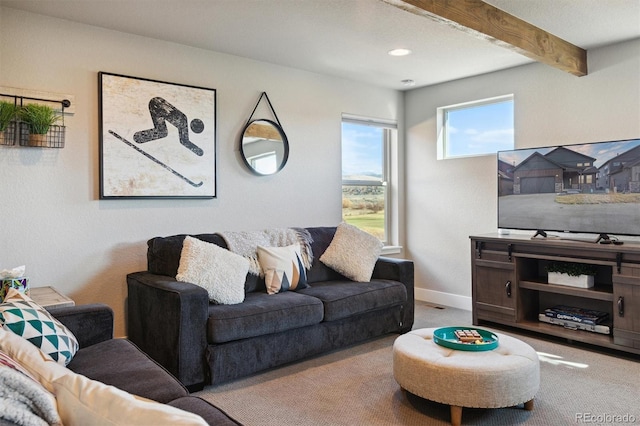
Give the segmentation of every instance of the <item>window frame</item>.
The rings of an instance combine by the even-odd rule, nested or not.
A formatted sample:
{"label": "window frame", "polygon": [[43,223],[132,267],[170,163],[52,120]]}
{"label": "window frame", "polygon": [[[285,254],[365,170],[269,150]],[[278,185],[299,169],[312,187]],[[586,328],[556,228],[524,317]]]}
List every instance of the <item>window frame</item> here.
{"label": "window frame", "polygon": [[[507,102],[511,102],[515,108],[515,98],[514,94],[507,94],[493,97],[444,106],[438,107],[436,112],[437,126],[437,160],[446,160],[486,156],[494,155],[498,152],[490,152],[473,154],[457,155],[453,155],[449,154],[449,134],[448,115],[450,112],[477,107]],[[511,148],[504,149],[515,149],[515,137],[514,137]]]}
{"label": "window frame", "polygon": [[[384,187],[384,239],[381,240],[385,246],[390,246],[395,237],[392,234],[392,221],[394,217],[392,213],[393,208],[392,203],[392,173],[393,169],[392,165],[393,147],[397,143],[398,137],[398,128],[397,121],[365,117],[342,113],[341,127],[345,123],[381,128],[383,129],[382,144],[383,163],[382,166],[382,177],[380,181],[364,180],[349,180],[341,179],[341,191],[344,186],[380,186]],[[341,129],[341,144],[344,136]]]}

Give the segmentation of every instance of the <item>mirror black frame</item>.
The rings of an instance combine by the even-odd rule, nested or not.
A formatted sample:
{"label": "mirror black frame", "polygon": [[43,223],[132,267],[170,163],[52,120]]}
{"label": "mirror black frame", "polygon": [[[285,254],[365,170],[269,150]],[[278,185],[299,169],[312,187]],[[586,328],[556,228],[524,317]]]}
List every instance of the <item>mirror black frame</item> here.
{"label": "mirror black frame", "polygon": [[[260,176],[268,176],[276,174],[283,169],[287,162],[289,154],[289,146],[288,139],[285,132],[279,124],[269,119],[256,119],[248,122],[244,127],[241,133],[240,142],[240,154],[244,163],[251,172]],[[255,169],[249,162],[245,154],[243,141],[246,131],[252,124],[260,121],[268,123],[276,129],[281,137],[284,151],[282,159],[273,173],[262,173]]]}

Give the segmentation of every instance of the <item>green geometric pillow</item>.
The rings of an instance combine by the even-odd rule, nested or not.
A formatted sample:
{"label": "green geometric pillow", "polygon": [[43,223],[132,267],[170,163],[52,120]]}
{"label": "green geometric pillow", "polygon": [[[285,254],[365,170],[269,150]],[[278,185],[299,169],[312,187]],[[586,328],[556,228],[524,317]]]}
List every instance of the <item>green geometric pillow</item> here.
{"label": "green geometric pillow", "polygon": [[71,360],[79,348],[78,341],[71,331],[52,316],[42,307],[25,295],[11,288],[5,298],[4,302],[0,304],[0,324],[6,330],[11,331],[29,341],[58,363],[66,366]]}

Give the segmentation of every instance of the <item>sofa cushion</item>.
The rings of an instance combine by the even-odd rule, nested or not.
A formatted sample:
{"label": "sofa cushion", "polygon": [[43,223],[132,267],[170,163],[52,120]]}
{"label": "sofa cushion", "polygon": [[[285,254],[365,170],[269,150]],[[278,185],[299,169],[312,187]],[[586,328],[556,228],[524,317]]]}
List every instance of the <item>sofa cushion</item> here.
{"label": "sofa cushion", "polygon": [[356,282],[345,280],[316,283],[311,287],[300,291],[300,293],[320,299],[324,307],[324,321],[332,321],[387,307],[404,304],[407,300],[407,294],[405,286],[400,282],[388,280],[374,280],[370,282]]}
{"label": "sofa cushion", "polygon": [[50,392],[54,392],[52,385],[53,381],[62,376],[70,373],[70,370],[59,364],[34,345],[30,343],[25,339],[12,332],[0,328],[0,349],[23,366],[32,376]]}
{"label": "sofa cushion", "polygon": [[0,304],[0,325],[26,339],[39,348],[57,362],[63,365],[68,364],[78,349],[78,341],[70,330],[53,317],[50,313],[27,296],[11,287],[6,296],[4,302]]}
{"label": "sofa cushion", "polygon": [[136,395],[164,403],[188,394],[187,389],[162,367],[150,358],[131,342],[125,339],[111,339],[80,350],[68,366],[70,370]]}
{"label": "sofa cushion", "polygon": [[320,259],[322,263],[339,272],[346,277],[354,281],[366,282],[370,281],[376,261],[381,253],[383,245],[379,239],[372,235],[363,231],[352,225],[343,222],[338,227],[331,243]]}
{"label": "sofa cushion", "polygon": [[256,251],[260,265],[264,273],[265,283],[268,294],[274,294],[290,290],[297,290],[308,287],[307,282],[305,269],[303,264],[300,246],[299,243],[282,247],[268,247],[258,246]]}
{"label": "sofa cushion", "polygon": [[249,261],[245,258],[229,251],[214,244],[205,242],[193,237],[187,236],[184,240],[179,266],[176,279],[180,281],[193,283],[207,290],[210,301],[221,304],[234,304],[241,303],[244,299],[244,281],[249,269]]}
{"label": "sofa cushion", "polygon": [[207,326],[207,338],[210,343],[221,343],[280,332],[319,323],[323,320],[323,306],[321,301],[316,298],[294,292],[287,292],[271,295],[260,292],[247,293],[244,303],[235,305],[210,305]]}

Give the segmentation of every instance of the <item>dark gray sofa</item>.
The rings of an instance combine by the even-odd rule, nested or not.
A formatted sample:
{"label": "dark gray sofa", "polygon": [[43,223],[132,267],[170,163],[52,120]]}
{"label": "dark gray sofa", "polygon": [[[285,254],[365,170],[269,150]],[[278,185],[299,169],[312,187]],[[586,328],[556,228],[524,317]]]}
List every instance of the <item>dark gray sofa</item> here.
{"label": "dark gray sofa", "polygon": [[173,406],[200,415],[209,425],[234,426],[241,425],[222,411],[201,398],[190,396],[186,388],[162,367],[150,358],[131,342],[125,339],[113,339],[113,311],[108,306],[100,304],[91,304],[70,307],[48,308],[52,315],[69,328],[78,340],[80,348],[67,367],[77,373],[136,395]]}
{"label": "dark gray sofa", "polygon": [[[414,264],[406,259],[378,258],[370,283],[353,282],[321,263],[319,259],[329,245],[336,230],[335,226],[307,228],[312,238],[313,265],[307,273],[309,288],[270,295],[266,293],[263,281],[248,273],[245,285],[245,301],[231,306],[209,303],[207,290],[190,283],[175,280],[185,235],[154,238],[148,241],[148,271],[128,274],[128,337],[144,351],[166,368],[191,390],[196,390],[207,384],[224,382],[388,333],[403,333],[411,330],[414,319]],[[227,248],[224,239],[217,234],[202,234],[191,236]]]}

